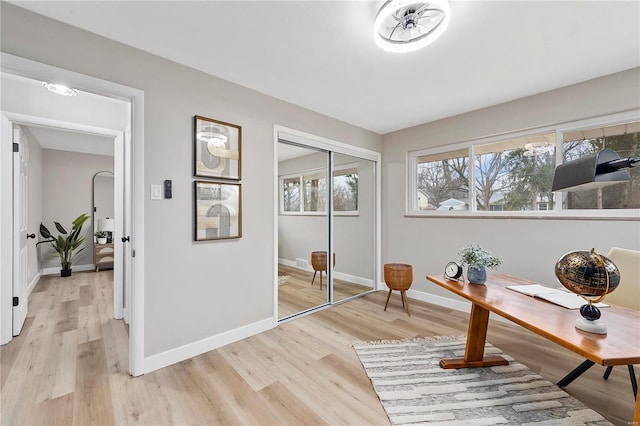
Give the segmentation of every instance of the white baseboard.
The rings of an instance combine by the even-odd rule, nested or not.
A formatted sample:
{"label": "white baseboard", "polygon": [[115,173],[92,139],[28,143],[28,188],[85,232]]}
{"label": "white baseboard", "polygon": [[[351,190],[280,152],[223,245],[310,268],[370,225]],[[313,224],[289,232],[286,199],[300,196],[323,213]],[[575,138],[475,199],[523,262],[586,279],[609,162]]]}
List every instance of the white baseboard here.
{"label": "white baseboard", "polygon": [[171,365],[229,344],[252,336],[271,329],[274,327],[274,323],[273,318],[269,318],[251,324],[191,343],[148,357],[144,359],[144,373],[148,373],[161,368]]}
{"label": "white baseboard", "polygon": [[[84,265],[73,265],[72,267],[72,271],[80,272],[87,271],[94,271],[95,269],[95,265],[91,264],[88,264]],[[43,268],[42,271],[42,275],[52,275],[59,274],[61,269],[60,267],[53,267],[49,268]]]}
{"label": "white baseboard", "polygon": [[27,297],[31,294],[33,290],[39,281],[41,276],[42,275],[38,272],[29,284],[27,288]]}
{"label": "white baseboard", "polygon": [[[338,279],[373,288],[373,280],[371,279],[356,276],[336,271],[334,271],[334,277]],[[295,261],[279,258],[278,263],[286,266],[291,267],[309,272],[314,272],[313,267],[305,268],[299,268]]]}
{"label": "white baseboard", "polygon": [[[414,299],[452,309],[469,313],[471,309],[471,303],[466,301],[453,299],[429,293],[421,291],[409,289],[407,292],[407,296]],[[490,318],[507,323],[511,322],[510,321],[494,313]]]}

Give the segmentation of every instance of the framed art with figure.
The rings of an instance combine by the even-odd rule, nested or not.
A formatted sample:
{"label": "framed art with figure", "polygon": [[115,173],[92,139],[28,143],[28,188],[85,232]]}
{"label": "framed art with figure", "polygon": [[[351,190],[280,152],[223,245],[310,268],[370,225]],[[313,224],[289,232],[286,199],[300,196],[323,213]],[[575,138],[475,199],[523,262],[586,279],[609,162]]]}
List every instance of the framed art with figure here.
{"label": "framed art with figure", "polygon": [[242,233],[241,218],[241,185],[237,183],[225,183],[201,181],[194,181],[195,199],[195,241],[217,240],[226,239],[240,238]]}
{"label": "framed art with figure", "polygon": [[200,177],[217,178],[235,180],[241,180],[241,127],[236,125],[200,116],[194,116],[194,153],[195,160],[194,175]]}

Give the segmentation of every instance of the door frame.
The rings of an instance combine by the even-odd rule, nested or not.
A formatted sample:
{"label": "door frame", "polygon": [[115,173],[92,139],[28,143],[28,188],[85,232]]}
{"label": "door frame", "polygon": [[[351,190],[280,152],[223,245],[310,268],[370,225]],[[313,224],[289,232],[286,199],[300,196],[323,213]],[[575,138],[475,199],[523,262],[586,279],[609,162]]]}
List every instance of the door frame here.
{"label": "door frame", "polygon": [[[131,104],[131,147],[130,152],[131,164],[124,164],[132,176],[131,183],[132,203],[130,243],[125,245],[125,259],[133,258],[131,287],[126,290],[131,293],[129,309],[129,373],[134,376],[144,375],[144,286],[145,282],[144,209],[144,91],[134,88],[4,53],[0,53],[0,71],[43,81],[65,81],[68,85],[81,90],[113,98],[128,100]],[[12,235],[13,231],[12,204],[13,189],[12,180],[12,166],[13,154],[10,144],[2,143],[0,147],[0,224],[0,343],[4,344],[11,340],[12,336],[7,336],[7,329],[11,332],[12,297],[12,272],[13,252]],[[2,111],[2,138],[11,130],[6,128],[6,124],[12,121],[10,117],[17,121],[21,115]],[[124,141],[126,148],[128,140],[127,136]]]}
{"label": "door frame", "polygon": [[[374,258],[375,264],[373,282],[374,290],[380,290],[381,264],[381,153],[376,151],[356,146],[275,124],[274,129],[274,168],[274,219],[273,223],[274,237],[273,281],[274,289],[274,313],[273,317],[274,327],[291,319],[299,317],[352,299],[352,297],[333,304],[329,304],[308,310],[288,319],[278,320],[278,244],[279,195],[278,158],[278,144],[280,139],[331,152],[331,160],[334,153],[344,154],[375,162],[375,239]],[[329,238],[328,257],[333,253],[333,234]],[[328,271],[327,282],[328,287],[332,276],[332,268]],[[329,188],[329,196],[331,201],[331,188]],[[331,222],[332,213],[329,217],[329,222]],[[334,227],[329,225],[332,232]]]}

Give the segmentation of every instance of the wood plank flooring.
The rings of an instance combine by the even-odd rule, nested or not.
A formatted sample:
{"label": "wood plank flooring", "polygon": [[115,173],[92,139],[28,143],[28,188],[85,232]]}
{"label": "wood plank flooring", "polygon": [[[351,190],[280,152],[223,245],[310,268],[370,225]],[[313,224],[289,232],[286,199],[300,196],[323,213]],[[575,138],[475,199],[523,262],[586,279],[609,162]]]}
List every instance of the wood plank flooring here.
{"label": "wood plank flooring", "polygon": [[[278,288],[279,295],[278,299],[279,307],[278,318],[281,319],[308,309],[326,304],[327,300],[326,274],[322,273],[323,286],[320,290],[320,273],[316,274],[313,286],[312,283],[314,273],[297,268],[283,265],[279,265],[278,270],[278,275],[281,276],[285,275],[289,278]],[[339,279],[334,279],[333,297],[336,302],[370,291],[371,287],[366,286]]]}
{"label": "wood plank flooring", "polygon": [[[383,312],[386,292],[382,291],[285,323],[274,329],[135,379],[127,374],[127,330],[123,322],[112,319],[111,270],[97,273],[76,273],[69,279],[44,277],[30,296],[29,317],[20,336],[1,348],[1,425],[192,425],[299,425],[303,424],[386,425],[388,420],[351,345],[357,341],[410,338],[419,336],[456,335],[466,332],[468,314],[412,300],[410,317],[403,311],[399,298],[392,298],[387,311]],[[579,357],[515,325],[492,321],[487,339],[553,383],[583,360]],[[609,380],[602,380],[603,368],[595,366],[567,388],[568,392],[618,425],[630,425],[634,404],[626,368],[615,368]]]}

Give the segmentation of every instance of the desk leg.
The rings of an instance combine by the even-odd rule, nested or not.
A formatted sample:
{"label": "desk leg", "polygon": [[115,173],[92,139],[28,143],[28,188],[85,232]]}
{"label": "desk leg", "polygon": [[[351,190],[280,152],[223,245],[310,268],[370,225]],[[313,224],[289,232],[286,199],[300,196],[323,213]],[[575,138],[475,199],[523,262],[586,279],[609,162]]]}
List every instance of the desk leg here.
{"label": "desk leg", "polygon": [[[640,425],[640,388],[636,396],[636,402],[634,411],[633,424],[634,425]],[[640,381],[640,377],[639,375],[639,379]]]}
{"label": "desk leg", "polygon": [[439,364],[441,368],[448,369],[496,366],[501,365],[507,365],[510,363],[500,356],[484,357],[484,351],[490,311],[478,305],[474,304],[472,306],[467,336],[465,355],[463,359],[442,359]]}

